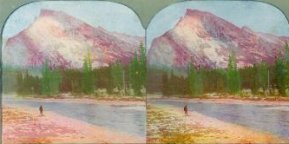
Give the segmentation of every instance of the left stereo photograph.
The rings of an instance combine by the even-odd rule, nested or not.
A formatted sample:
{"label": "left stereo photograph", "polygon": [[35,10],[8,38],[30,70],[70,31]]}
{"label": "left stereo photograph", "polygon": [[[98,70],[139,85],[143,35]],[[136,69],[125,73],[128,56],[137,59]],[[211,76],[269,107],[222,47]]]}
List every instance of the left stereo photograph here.
{"label": "left stereo photograph", "polygon": [[146,143],[146,90],[145,86],[146,76],[146,64],[145,31],[137,15],[129,8],[120,4],[101,1],[43,1],[24,5],[15,10],[6,21],[2,34],[2,119],[2,143],[112,143]]}

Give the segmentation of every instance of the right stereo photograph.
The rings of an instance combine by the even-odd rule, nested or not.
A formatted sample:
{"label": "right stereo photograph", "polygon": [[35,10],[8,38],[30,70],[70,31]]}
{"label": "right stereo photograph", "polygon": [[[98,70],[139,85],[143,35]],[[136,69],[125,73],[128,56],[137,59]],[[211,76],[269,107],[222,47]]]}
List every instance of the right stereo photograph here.
{"label": "right stereo photograph", "polygon": [[289,27],[287,19],[279,9],[267,3],[248,1],[188,1],[171,5],[155,15],[147,29],[146,41],[147,59],[147,83],[146,87],[147,93],[147,143],[289,143]]}

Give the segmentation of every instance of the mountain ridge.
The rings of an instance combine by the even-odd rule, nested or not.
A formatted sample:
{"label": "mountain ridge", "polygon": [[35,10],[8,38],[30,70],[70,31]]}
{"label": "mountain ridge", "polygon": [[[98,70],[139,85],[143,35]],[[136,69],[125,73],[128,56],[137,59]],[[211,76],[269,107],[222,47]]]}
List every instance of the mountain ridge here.
{"label": "mountain ridge", "polygon": [[81,68],[83,63],[84,58],[88,52],[91,52],[92,66],[95,68],[107,66],[117,61],[127,64],[138,49],[140,43],[144,41],[143,37],[129,35],[117,32],[110,32],[100,26],[94,27],[61,11],[57,11],[42,9],[39,15],[32,24],[14,36],[7,39],[6,45],[3,49],[3,65],[12,65],[16,67],[37,67],[42,66],[46,58],[48,59],[50,67],[71,68]]}
{"label": "mountain ridge", "polygon": [[187,9],[184,16],[180,18],[174,27],[167,31],[162,35],[153,40],[148,53],[148,61],[149,65],[156,65],[180,69],[186,69],[189,63],[192,63],[196,66],[200,66],[210,68],[225,68],[227,65],[228,58],[230,54],[235,53],[238,63],[238,67],[245,67],[261,61],[265,61],[269,63],[273,62],[276,56],[277,56],[284,51],[282,49],[285,43],[289,41],[289,37],[283,36],[276,36],[272,34],[268,34],[259,32],[255,32],[248,27],[247,26],[239,27],[230,22],[211,13],[198,10]]}

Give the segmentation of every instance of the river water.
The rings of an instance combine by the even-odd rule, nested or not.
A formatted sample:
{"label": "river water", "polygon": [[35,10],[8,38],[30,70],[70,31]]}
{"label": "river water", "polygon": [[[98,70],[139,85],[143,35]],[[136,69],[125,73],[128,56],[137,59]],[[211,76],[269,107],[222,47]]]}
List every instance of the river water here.
{"label": "river water", "polygon": [[45,102],[38,100],[31,100],[15,99],[17,98],[10,99],[4,98],[2,102],[4,106],[8,106],[17,107],[26,106],[38,109],[41,104],[43,106],[45,111],[50,111],[72,118],[90,123],[98,126],[102,126],[113,130],[117,130],[123,132],[133,135],[144,137],[146,136],[146,131],[145,127],[146,117],[145,106],[129,106],[117,105],[95,104],[74,103],[52,102]]}
{"label": "river water", "polygon": [[269,132],[271,133],[289,140],[289,105],[281,106],[271,106],[261,105],[239,104],[225,104],[194,102],[193,101],[187,102],[176,100],[163,99],[163,100],[157,99],[159,100],[151,100],[147,103],[151,104],[164,105],[168,105],[183,109],[184,103],[188,104],[188,109],[191,111],[195,111],[201,113],[210,117],[213,117],[223,121],[240,125],[258,130]]}
{"label": "river water", "polygon": [[[146,115],[145,106],[129,106],[97,104],[72,103],[54,102],[45,102],[37,100],[10,99],[4,98],[2,102],[5,105],[17,107],[26,106],[38,109],[41,104],[46,111],[50,111],[69,117],[90,123],[99,126],[101,126],[127,133],[133,135],[145,137],[146,135]],[[267,132],[271,133],[289,140],[289,105],[281,106],[251,105],[253,104],[224,104],[195,102],[193,101],[185,102],[177,100],[161,99],[157,100],[149,100],[148,104],[168,105],[183,109],[184,103],[188,104],[189,110],[198,112],[208,116],[216,118],[220,120]]]}

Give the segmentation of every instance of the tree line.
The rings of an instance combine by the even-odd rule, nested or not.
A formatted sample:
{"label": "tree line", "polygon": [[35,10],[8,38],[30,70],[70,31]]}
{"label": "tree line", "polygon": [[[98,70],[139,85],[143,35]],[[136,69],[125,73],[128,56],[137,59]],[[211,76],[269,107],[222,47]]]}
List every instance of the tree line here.
{"label": "tree line", "polygon": [[284,47],[285,54],[281,56],[275,58],[275,62],[273,64],[269,64],[263,61],[256,63],[251,66],[240,68],[237,67],[237,62],[236,58],[234,54],[229,55],[227,68],[203,68],[200,66],[195,66],[192,64],[188,65],[187,71],[186,75],[178,75],[172,70],[150,69],[148,80],[152,83],[156,80],[156,77],[162,77],[158,80],[160,84],[154,84],[154,86],[148,86],[148,92],[153,93],[160,92],[164,95],[181,95],[200,96],[206,93],[213,93],[215,92],[220,93],[237,94],[241,94],[245,91],[249,91],[248,94],[259,95],[274,95],[287,96],[289,87],[289,50],[287,42]]}
{"label": "tree line", "polygon": [[49,68],[49,63],[47,60],[43,65],[42,71],[40,77],[31,75],[26,71],[18,71],[16,75],[17,86],[17,92],[23,94],[55,95],[68,92],[79,94],[95,94],[97,90],[106,90],[108,94],[127,95],[144,95],[145,90],[151,93],[161,93],[164,95],[178,95],[201,96],[207,93],[218,93],[239,94],[249,90],[252,95],[274,95],[287,96],[289,85],[289,50],[287,42],[284,46],[285,53],[275,58],[274,62],[270,64],[263,61],[256,63],[251,66],[240,68],[237,67],[237,60],[234,54],[229,55],[228,60],[228,64],[226,68],[205,68],[189,64],[185,75],[176,74],[174,70],[162,69],[149,67],[148,74],[146,64],[146,51],[141,43],[139,51],[136,51],[129,64],[125,65],[118,61],[107,67],[93,69],[91,59],[90,52],[85,56],[82,69],[66,69],[62,70]]}
{"label": "tree line", "polygon": [[63,69],[53,68],[49,67],[49,62],[50,61],[46,60],[42,67],[41,76],[34,76],[29,74],[28,70],[18,70],[16,73],[16,92],[22,95],[36,94],[46,96],[53,96],[57,95],[61,93],[66,93],[71,92],[79,95],[83,94],[88,95],[97,95],[98,90],[108,94],[125,95],[130,95],[141,96],[145,94],[146,68],[146,50],[141,42],[139,49],[139,51],[135,51],[134,55],[131,60],[129,64],[125,65],[118,61],[114,63],[107,67],[95,68],[95,70],[92,66],[91,54],[88,52],[83,61],[83,69]]}

